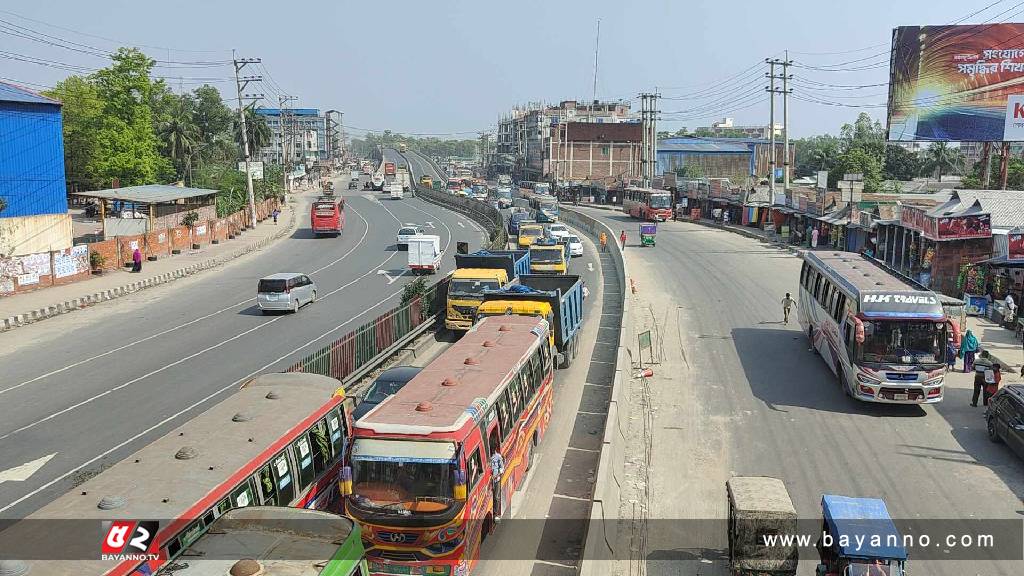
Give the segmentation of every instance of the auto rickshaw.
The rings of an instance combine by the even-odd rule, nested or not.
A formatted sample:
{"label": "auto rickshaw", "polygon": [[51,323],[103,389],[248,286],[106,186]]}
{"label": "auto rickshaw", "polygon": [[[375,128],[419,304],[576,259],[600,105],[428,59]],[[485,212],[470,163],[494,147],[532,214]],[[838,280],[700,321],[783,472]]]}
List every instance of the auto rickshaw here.
{"label": "auto rickshaw", "polygon": [[820,561],[816,569],[816,576],[905,576],[907,555],[903,540],[892,521],[884,502],[879,499],[824,495],[822,499],[823,529],[817,545]]}
{"label": "auto rickshaw", "polygon": [[797,534],[797,513],[787,490],[782,480],[769,477],[732,477],[726,484],[728,504],[728,535],[730,574],[734,576],[791,576],[796,574],[800,552],[795,544],[788,546],[767,546],[763,541],[764,534]]}
{"label": "auto rickshaw", "polygon": [[655,246],[655,238],[657,229],[657,225],[653,223],[647,223],[639,225],[640,246]]}

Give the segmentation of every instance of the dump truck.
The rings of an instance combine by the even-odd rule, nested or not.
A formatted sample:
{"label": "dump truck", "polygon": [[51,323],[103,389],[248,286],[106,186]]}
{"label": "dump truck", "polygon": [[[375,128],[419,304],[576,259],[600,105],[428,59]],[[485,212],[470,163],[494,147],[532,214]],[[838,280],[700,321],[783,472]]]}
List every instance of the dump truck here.
{"label": "dump truck", "polygon": [[541,316],[551,324],[551,342],[557,351],[557,367],[568,368],[578,353],[578,336],[583,316],[583,282],[579,275],[540,275],[528,274],[520,276],[518,282],[501,291],[485,291],[477,313],[478,318],[507,315]]}
{"label": "dump truck", "polygon": [[568,250],[566,245],[558,242],[553,238],[541,238],[529,246],[530,260],[530,274],[567,274]]}
{"label": "dump truck", "polygon": [[461,331],[468,330],[475,322],[477,307],[482,302],[484,290],[500,290],[506,288],[510,282],[515,282],[519,275],[529,273],[530,261],[529,252],[524,250],[496,251],[482,251],[470,254],[459,254],[455,255],[456,269],[449,284],[445,324],[448,329]]}

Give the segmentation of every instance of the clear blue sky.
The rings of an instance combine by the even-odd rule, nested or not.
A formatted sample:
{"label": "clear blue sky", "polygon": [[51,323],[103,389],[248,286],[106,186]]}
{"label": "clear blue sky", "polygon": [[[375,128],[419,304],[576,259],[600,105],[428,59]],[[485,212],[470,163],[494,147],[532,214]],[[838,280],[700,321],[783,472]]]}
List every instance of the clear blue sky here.
{"label": "clear blue sky", "polygon": [[[858,60],[840,67],[869,67],[841,73],[794,67],[796,96],[836,103],[879,105],[886,101],[886,86],[851,89],[823,86],[819,83],[849,86],[884,83],[888,76],[888,48],[894,26],[949,23],[992,4],[991,0],[973,2],[866,0],[851,2],[800,0],[765,2],[732,0],[536,1],[495,2],[486,0],[246,2],[179,0],[169,2],[89,0],[41,0],[2,3],[0,19],[69,41],[108,50],[119,44],[141,45],[152,58],[176,61],[225,60],[235,47],[240,57],[260,57],[274,82],[249,89],[266,93],[275,107],[278,90],[300,96],[295,106],[344,110],[346,126],[411,133],[460,133],[492,128],[502,113],[517,103],[592,98],[595,21],[601,18],[600,65],[597,96],[602,99],[634,98],[639,91],[658,89],[670,99],[660,103],[665,119],[660,129],[694,128],[729,115],[739,124],[767,124],[768,106],[758,90],[765,85],[763,59],[790,50],[791,60],[821,67]],[[4,52],[88,67],[105,66],[103,59],[0,33],[0,77],[50,86],[70,72],[4,58]],[[836,131],[863,110],[794,100],[790,107],[793,137]],[[160,69],[161,74],[187,76],[171,85],[188,89],[204,78],[228,79],[232,67]],[[1004,0],[964,22],[1021,21],[1024,4]],[[215,84],[227,95],[234,95],[232,82]],[[867,112],[884,121],[884,108],[865,108]],[[871,48],[843,54],[820,54]],[[19,16],[67,29],[50,27]]]}

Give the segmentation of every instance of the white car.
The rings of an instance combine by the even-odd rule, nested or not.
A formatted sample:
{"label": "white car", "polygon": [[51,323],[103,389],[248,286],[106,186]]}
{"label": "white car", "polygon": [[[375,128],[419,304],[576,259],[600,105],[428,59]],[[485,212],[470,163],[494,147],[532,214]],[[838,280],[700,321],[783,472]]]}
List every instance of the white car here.
{"label": "white car", "polygon": [[410,224],[406,223],[399,230],[396,239],[396,243],[400,251],[407,246],[410,238],[414,236],[424,235],[424,229],[415,224]]}
{"label": "white car", "polygon": [[572,235],[570,234],[568,237],[568,242],[570,253],[570,257],[579,256],[583,256],[583,246],[582,242],[578,236]]}
{"label": "white car", "polygon": [[552,238],[559,240],[560,238],[570,236],[571,234],[569,230],[565,224],[558,223],[554,223],[547,226],[547,234]]}

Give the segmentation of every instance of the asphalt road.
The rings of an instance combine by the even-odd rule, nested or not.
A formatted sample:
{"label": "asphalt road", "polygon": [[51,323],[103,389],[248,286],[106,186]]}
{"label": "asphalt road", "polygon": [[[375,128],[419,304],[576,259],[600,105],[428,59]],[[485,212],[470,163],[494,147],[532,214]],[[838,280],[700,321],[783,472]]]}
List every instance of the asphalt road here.
{"label": "asphalt road", "polygon": [[[631,416],[621,516],[637,519],[638,532],[623,549],[635,551],[618,566],[623,570],[644,569],[647,574],[725,574],[726,546],[724,524],[708,520],[726,518],[724,483],[731,475],[765,475],[784,479],[800,517],[820,527],[822,494],[884,498],[894,519],[925,520],[926,528],[938,531],[948,528],[935,519],[958,520],[957,528],[974,534],[1004,534],[1021,525],[1024,466],[1005,446],[988,442],[981,408],[969,408],[970,384],[965,374],[950,374],[943,403],[925,406],[897,406],[862,403],[844,396],[822,359],[810,351],[798,323],[782,324],[780,300],[785,292],[797,293],[800,260],[790,253],[742,236],[690,223],[659,223],[656,248],[636,247],[637,222],[612,211],[589,210],[616,230],[625,229],[630,236],[626,251],[627,265],[639,291],[633,302],[633,330],[651,329],[655,335],[655,376],[645,384],[635,380],[630,387],[636,417]],[[910,550],[910,573],[933,576],[1019,574],[1024,563],[995,553],[982,560],[953,560],[961,551],[934,545]],[[799,574],[813,574],[818,555],[803,550]]]}
{"label": "asphalt road", "polygon": [[[392,201],[378,192],[347,190],[347,178],[335,183],[346,198],[347,225],[341,238],[313,238],[308,228],[308,203],[316,194],[300,195],[297,209],[300,220],[295,232],[264,250],[213,271],[84,311],[0,335],[0,472],[48,455],[57,454],[26,481],[0,481],[0,518],[21,518],[72,486],[76,479],[108,466],[213,404],[243,379],[257,373],[283,369],[299,358],[398,304],[397,294],[412,277],[403,274],[406,253],[395,250],[395,235],[401,222],[417,222],[440,236],[448,248],[444,263],[446,271],[454,268],[454,242],[467,240],[474,249],[484,237],[480,228],[462,216],[414,198]],[[295,315],[261,316],[254,302],[256,280],[262,276],[279,271],[307,272],[318,286],[318,300]]]}

